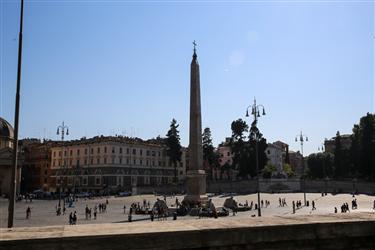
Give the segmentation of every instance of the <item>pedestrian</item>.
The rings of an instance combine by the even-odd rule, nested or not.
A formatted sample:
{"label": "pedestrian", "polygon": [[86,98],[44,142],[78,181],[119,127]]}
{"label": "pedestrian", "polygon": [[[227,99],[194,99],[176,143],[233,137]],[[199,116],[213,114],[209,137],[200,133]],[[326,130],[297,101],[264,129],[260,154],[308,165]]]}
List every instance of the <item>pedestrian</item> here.
{"label": "pedestrian", "polygon": [[316,210],[315,203],[314,199],[312,202],[312,210]]}
{"label": "pedestrian", "polygon": [[77,218],[76,211],[74,211],[73,218],[73,223],[75,226],[77,222]]}
{"label": "pedestrian", "polygon": [[69,215],[69,225],[73,225],[73,214],[72,211]]}
{"label": "pedestrian", "polygon": [[29,219],[31,215],[31,210],[29,206],[28,206],[26,210],[26,219]]}
{"label": "pedestrian", "polygon": [[337,207],[334,208],[334,213],[337,213]]}
{"label": "pedestrian", "polygon": [[294,200],[292,203],[293,213],[294,215],[295,213],[296,205]]}
{"label": "pedestrian", "polygon": [[124,205],[123,209],[124,211],[124,215],[126,212],[126,205]]}

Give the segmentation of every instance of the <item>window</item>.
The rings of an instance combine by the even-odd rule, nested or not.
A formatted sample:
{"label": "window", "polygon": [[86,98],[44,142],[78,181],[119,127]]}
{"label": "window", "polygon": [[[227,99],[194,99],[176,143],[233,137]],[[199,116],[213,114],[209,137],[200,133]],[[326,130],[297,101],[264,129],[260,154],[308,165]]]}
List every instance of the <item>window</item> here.
{"label": "window", "polygon": [[86,147],[84,153],[85,151],[85,155],[87,155],[88,151]]}
{"label": "window", "polygon": [[70,159],[69,164],[71,167],[72,165],[72,159]]}
{"label": "window", "polygon": [[84,159],[84,165],[87,165],[87,159]]}
{"label": "window", "polygon": [[119,157],[119,163],[122,164],[122,157]]}
{"label": "window", "polygon": [[143,152],[141,148],[140,150],[140,154],[141,156]]}
{"label": "window", "polygon": [[152,160],[152,166],[156,165],[155,164],[154,160],[153,162]]}
{"label": "window", "polygon": [[150,165],[149,164],[149,160],[146,160],[146,166]]}
{"label": "window", "polygon": [[74,155],[73,154],[73,150],[70,150],[70,156]]}
{"label": "window", "polygon": [[143,163],[142,159],[139,160],[140,165],[144,164]]}
{"label": "window", "polygon": [[67,151],[65,149],[64,154],[64,156],[67,156]]}
{"label": "window", "polygon": [[127,158],[126,161],[127,164],[129,164],[129,158]]}
{"label": "window", "polygon": [[155,156],[155,151],[152,151],[152,156]]}
{"label": "window", "polygon": [[85,175],[82,179],[82,184],[85,186],[89,185],[88,184],[88,177],[86,176]]}
{"label": "window", "polygon": [[136,149],[133,149],[133,155],[136,155]]}
{"label": "window", "polygon": [[80,160],[77,160],[76,163],[76,165],[78,168],[80,164]]}
{"label": "window", "polygon": [[113,146],[112,148],[112,152],[114,155],[115,151],[115,148]]}
{"label": "window", "polygon": [[80,153],[80,149],[77,149],[77,154],[79,157]]}
{"label": "window", "polygon": [[136,165],[136,159],[134,159],[133,162],[134,165]]}
{"label": "window", "polygon": [[56,165],[56,162],[57,161],[53,160],[53,167],[57,166]]}
{"label": "window", "polygon": [[101,185],[101,178],[97,176],[95,178],[95,185],[97,186]]}
{"label": "window", "polygon": [[159,158],[161,155],[160,150],[158,153]]}
{"label": "window", "polygon": [[122,147],[120,147],[119,152],[121,155],[122,153]]}
{"label": "window", "polygon": [[161,166],[161,161],[159,161],[158,164],[158,166]]}
{"label": "window", "polygon": [[91,164],[93,164],[93,158],[91,158]]}
{"label": "window", "polygon": [[107,147],[104,147],[104,153],[107,153]]}
{"label": "window", "polygon": [[230,156],[230,152],[227,152],[227,156]]}
{"label": "window", "polygon": [[61,152],[60,150],[58,155],[61,157]]}
{"label": "window", "polygon": [[54,151],[53,154],[54,157],[56,157],[56,151]]}
{"label": "window", "polygon": [[97,153],[100,153],[100,147],[97,148]]}
{"label": "window", "polygon": [[129,148],[126,149],[128,155],[130,152]]}
{"label": "window", "polygon": [[148,156],[150,155],[150,151],[148,149],[146,152],[147,157]]}
{"label": "window", "polygon": [[94,149],[92,147],[91,149],[91,154],[95,153],[94,152]]}
{"label": "window", "polygon": [[267,154],[270,154],[270,150],[267,150]]}
{"label": "window", "polygon": [[100,158],[97,158],[97,164],[100,164]]}
{"label": "window", "polygon": [[105,156],[104,160],[104,164],[108,163],[107,162],[107,158]]}

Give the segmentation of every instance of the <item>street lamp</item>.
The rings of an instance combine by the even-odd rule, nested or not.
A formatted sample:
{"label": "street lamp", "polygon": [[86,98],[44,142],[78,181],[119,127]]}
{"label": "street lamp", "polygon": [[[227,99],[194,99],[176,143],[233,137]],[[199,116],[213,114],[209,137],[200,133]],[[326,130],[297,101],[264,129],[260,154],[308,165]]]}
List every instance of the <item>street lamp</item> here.
{"label": "street lamp", "polygon": [[[69,130],[68,126],[65,125],[63,121],[61,126],[60,124],[57,128],[57,135],[60,135],[61,133],[61,142],[62,140],[61,149],[61,161],[63,172],[64,170],[65,166],[63,158],[63,151],[64,149],[63,144],[65,135],[69,135]],[[61,204],[61,191],[63,183],[63,181],[60,177],[59,194],[59,207]]]}
{"label": "street lamp", "polygon": [[[251,126],[251,130],[253,131],[250,135],[255,141],[256,149],[255,147],[256,161],[257,182],[257,186],[258,206],[258,214],[259,218],[261,216],[260,197],[259,173],[259,169],[258,148],[258,139],[259,131],[257,127],[257,122],[259,117],[266,115],[264,106],[262,105],[258,105],[256,104],[256,100],[254,97],[254,104],[247,107],[246,113],[246,117],[249,117],[249,110],[251,107],[251,116],[252,114],[254,119]],[[260,109],[262,109],[262,113],[260,113]]]}
{"label": "street lamp", "polygon": [[308,137],[302,133],[302,130],[299,135],[296,135],[295,140],[295,142],[297,142],[299,141],[301,146],[302,164],[303,169],[302,172],[303,187],[304,197],[304,203],[305,207],[307,205],[306,200],[305,180],[305,168],[303,152],[303,144],[308,141]]}

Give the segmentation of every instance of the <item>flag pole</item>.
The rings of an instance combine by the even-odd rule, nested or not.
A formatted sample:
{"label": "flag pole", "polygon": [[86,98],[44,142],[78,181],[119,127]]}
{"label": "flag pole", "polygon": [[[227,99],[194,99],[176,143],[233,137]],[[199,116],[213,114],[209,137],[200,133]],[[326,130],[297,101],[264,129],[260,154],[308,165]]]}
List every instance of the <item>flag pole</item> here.
{"label": "flag pole", "polygon": [[17,80],[16,95],[15,106],[14,129],[13,148],[12,167],[11,171],[10,192],[8,212],[8,228],[13,227],[14,211],[17,187],[17,174],[19,174],[17,170],[18,143],[19,118],[20,95],[21,75],[22,53],[22,42],[23,20],[23,14],[24,0],[21,0],[20,23],[19,41],[18,48],[18,59]]}

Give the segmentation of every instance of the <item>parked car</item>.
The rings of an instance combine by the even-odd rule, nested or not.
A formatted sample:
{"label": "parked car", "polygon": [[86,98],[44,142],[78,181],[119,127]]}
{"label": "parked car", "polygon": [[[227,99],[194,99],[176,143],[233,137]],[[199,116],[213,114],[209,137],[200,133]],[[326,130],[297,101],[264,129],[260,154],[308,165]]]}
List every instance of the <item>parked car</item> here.
{"label": "parked car", "polygon": [[129,191],[124,191],[126,192],[119,192],[117,196],[118,197],[125,197],[130,196],[133,194]]}

